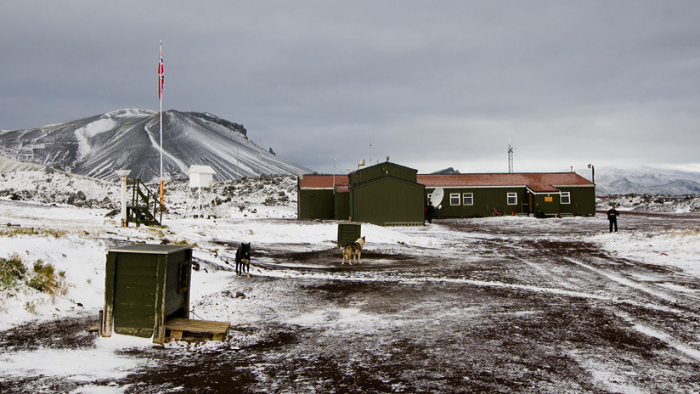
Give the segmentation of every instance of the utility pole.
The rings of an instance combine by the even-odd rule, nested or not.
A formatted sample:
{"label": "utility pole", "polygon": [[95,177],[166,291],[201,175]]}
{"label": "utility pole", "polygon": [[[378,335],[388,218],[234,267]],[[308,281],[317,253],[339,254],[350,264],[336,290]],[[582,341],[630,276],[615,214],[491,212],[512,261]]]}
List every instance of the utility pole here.
{"label": "utility pole", "polygon": [[158,69],[159,81],[159,109],[160,131],[160,197],[161,211],[164,204],[164,193],[163,170],[163,148],[162,144],[163,134],[162,106],[162,92],[164,84],[164,70],[162,54],[162,40],[160,41],[159,56],[159,65]]}

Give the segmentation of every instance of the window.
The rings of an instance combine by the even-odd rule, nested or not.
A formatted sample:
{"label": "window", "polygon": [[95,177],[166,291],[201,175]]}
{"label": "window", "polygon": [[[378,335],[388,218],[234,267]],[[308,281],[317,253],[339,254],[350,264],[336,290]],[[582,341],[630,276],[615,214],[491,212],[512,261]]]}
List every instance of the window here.
{"label": "window", "polygon": [[560,201],[561,204],[570,204],[571,200],[570,199],[570,192],[561,192],[561,196]]}
{"label": "window", "polygon": [[517,193],[507,193],[507,204],[510,205],[517,205]]}
{"label": "window", "polygon": [[463,205],[468,206],[474,205],[473,204],[473,193],[464,193],[463,196]]}
{"label": "window", "polygon": [[450,205],[452,206],[456,206],[460,205],[460,194],[458,193],[451,193],[450,196]]}

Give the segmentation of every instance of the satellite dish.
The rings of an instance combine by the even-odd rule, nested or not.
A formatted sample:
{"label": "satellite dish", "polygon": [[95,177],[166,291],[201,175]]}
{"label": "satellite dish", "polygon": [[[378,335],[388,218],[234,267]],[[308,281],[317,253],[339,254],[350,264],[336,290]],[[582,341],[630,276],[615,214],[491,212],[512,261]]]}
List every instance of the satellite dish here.
{"label": "satellite dish", "polygon": [[433,204],[435,206],[436,206],[440,205],[444,197],[444,189],[440,187],[436,187],[438,188],[435,188],[431,195],[430,200]]}

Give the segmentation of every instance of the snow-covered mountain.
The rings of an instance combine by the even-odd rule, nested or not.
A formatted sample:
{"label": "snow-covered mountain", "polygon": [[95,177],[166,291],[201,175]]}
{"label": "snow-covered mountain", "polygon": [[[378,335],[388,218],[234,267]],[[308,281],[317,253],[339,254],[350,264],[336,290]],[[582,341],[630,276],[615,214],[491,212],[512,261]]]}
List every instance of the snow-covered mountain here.
{"label": "snow-covered mountain", "polygon": [[[106,180],[116,180],[115,169],[131,169],[130,177],[151,181],[159,179],[160,167],[160,134],[159,113],[147,110],[129,109],[116,111],[82,119],[25,130],[0,130],[0,155],[19,161],[39,164],[65,171]],[[192,165],[209,165],[217,172],[215,179],[219,180],[255,176],[262,174],[294,174],[310,172],[308,169],[277,157],[272,150],[266,150],[248,139],[246,127],[207,113],[170,111],[163,112],[163,175],[165,179],[185,177],[186,170]]]}
{"label": "snow-covered mountain", "polygon": [[596,191],[598,195],[646,194],[651,195],[700,195],[700,173],[687,172],[649,167],[641,167],[634,169],[604,168],[596,169],[595,179],[596,185]]}

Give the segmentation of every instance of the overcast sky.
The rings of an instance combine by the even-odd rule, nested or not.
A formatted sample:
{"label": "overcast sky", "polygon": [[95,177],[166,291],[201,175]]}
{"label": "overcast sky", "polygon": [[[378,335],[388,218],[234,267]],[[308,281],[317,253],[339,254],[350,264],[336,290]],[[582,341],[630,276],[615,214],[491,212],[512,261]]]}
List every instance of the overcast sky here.
{"label": "overcast sky", "polygon": [[0,1],[0,129],[24,129],[96,115],[123,108],[158,109],[157,79],[158,45],[162,39],[165,70],[164,110],[208,112],[245,126],[252,141],[274,149],[278,156],[323,173],[340,172],[356,168],[358,159],[395,162],[428,173],[451,166],[462,172],[508,172],[508,143],[514,147],[514,171],[519,172],[575,170],[588,175],[588,163],[597,167],[672,166],[700,170],[700,1],[404,1],[88,1]]}

